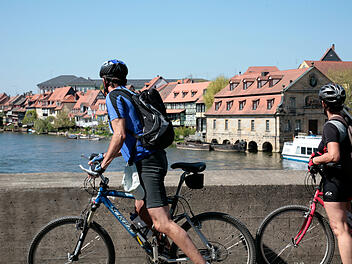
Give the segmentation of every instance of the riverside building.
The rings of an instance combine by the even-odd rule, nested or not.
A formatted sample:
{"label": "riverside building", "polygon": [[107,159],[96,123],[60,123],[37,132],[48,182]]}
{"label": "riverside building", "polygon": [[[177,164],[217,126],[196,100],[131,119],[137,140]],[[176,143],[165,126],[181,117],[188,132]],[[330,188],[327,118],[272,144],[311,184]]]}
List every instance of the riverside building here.
{"label": "riverside building", "polygon": [[[175,127],[182,126],[196,128],[197,122],[197,103],[202,104],[202,98],[210,82],[203,82],[193,83],[189,82],[187,83],[181,83],[176,85],[169,94],[164,100],[165,107],[169,118]],[[203,117],[198,116],[199,119]]]}
{"label": "riverside building", "polygon": [[249,67],[245,73],[236,75],[231,78],[228,85],[215,95],[214,102],[211,108],[205,112],[207,128],[206,141],[221,144],[233,144],[243,140],[247,142],[248,150],[254,151],[258,150],[279,152],[282,148],[285,141],[292,141],[293,136],[300,132],[318,134],[322,134],[322,128],[326,118],[323,114],[318,97],[319,87],[331,81],[315,67],[280,71],[277,67],[271,66],[269,67]]}

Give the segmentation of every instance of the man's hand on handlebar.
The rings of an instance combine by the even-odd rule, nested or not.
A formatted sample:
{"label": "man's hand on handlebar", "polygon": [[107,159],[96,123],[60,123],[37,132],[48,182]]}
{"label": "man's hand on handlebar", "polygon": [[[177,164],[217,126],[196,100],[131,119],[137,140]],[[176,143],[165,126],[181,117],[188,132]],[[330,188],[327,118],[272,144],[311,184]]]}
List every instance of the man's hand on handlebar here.
{"label": "man's hand on handlebar", "polygon": [[89,165],[97,163],[101,163],[103,161],[104,157],[104,153],[98,153],[100,154],[92,153],[89,158],[89,162],[88,163]]}

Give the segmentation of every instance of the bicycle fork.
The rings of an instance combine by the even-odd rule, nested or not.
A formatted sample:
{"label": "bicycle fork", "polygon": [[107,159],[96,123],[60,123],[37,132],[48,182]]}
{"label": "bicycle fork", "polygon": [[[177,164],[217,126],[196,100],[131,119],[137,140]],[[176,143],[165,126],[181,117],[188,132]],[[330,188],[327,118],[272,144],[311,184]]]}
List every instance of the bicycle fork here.
{"label": "bicycle fork", "polygon": [[[76,244],[73,254],[68,253],[68,259],[70,262],[79,260],[79,255],[81,252],[82,246],[86,237],[90,225],[93,219],[93,217],[97,209],[100,205],[99,204],[95,204],[93,203],[90,210],[89,211],[84,219],[83,225],[82,227],[82,231],[80,234],[79,239]],[[76,229],[77,227],[77,229],[81,228],[81,223],[77,223]]]}

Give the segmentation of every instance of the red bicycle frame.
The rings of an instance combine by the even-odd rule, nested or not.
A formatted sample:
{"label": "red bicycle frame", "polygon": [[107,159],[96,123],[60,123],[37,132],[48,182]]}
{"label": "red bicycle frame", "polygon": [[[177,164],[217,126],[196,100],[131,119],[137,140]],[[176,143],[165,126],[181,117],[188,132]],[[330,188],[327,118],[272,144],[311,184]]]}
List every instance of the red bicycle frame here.
{"label": "red bicycle frame", "polygon": [[299,246],[298,245],[305,235],[307,231],[310,226],[316,210],[316,204],[319,202],[324,208],[324,203],[321,197],[323,194],[324,193],[320,191],[321,187],[321,183],[319,187],[315,192],[314,197],[311,203],[310,208],[308,215],[305,216],[305,220],[300,230],[293,240],[292,242],[293,242],[295,246]]}

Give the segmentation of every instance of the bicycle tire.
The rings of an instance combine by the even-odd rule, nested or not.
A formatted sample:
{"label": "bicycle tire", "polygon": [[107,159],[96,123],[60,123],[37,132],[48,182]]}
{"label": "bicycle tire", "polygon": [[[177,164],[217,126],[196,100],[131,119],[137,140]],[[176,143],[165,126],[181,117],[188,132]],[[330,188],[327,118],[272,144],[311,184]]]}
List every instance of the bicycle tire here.
{"label": "bicycle tire", "polygon": [[256,242],[258,253],[257,257],[267,264],[292,263],[307,263],[316,264],[314,263],[326,264],[331,263],[334,253],[335,245],[335,241],[333,233],[327,221],[322,215],[315,211],[315,213],[310,226],[305,235],[297,247],[293,245],[293,240],[302,226],[305,219],[304,216],[309,211],[308,207],[297,205],[288,205],[275,210],[264,219],[259,228],[256,235]]}
{"label": "bicycle tire", "polygon": [[[188,222],[185,222],[181,227],[187,232],[198,249],[201,253],[210,263],[221,262],[225,264],[231,264],[242,263],[251,264],[255,263],[256,255],[255,246],[253,238],[246,226],[237,219],[227,214],[216,212],[207,212],[195,216],[191,219],[193,224],[199,228],[203,234],[212,245],[217,248],[216,259],[212,260],[206,247],[201,241],[199,237]],[[171,256],[176,258],[185,256],[174,242],[171,247]],[[181,262],[184,263],[191,263],[191,261],[187,262]]]}
{"label": "bicycle tire", "polygon": [[[28,264],[57,263],[66,263],[62,261],[64,260],[68,261],[68,255],[73,253],[79,237],[83,223],[83,219],[79,217],[63,217],[52,221],[42,228],[34,238],[31,243],[28,254]],[[113,242],[105,229],[95,222],[91,222],[90,226],[79,256],[79,260],[74,263],[94,263],[115,264],[115,252]]]}

